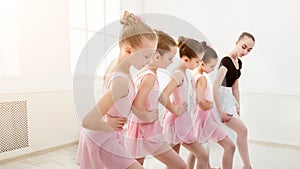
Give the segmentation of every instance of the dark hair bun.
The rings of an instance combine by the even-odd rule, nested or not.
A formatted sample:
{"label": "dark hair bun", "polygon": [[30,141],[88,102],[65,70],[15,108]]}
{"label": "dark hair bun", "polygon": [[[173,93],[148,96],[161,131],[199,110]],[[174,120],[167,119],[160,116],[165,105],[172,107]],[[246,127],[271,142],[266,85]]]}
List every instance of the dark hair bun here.
{"label": "dark hair bun", "polygon": [[204,49],[208,48],[210,47],[206,45],[208,44],[204,41],[202,41],[201,44]]}
{"label": "dark hair bun", "polygon": [[186,38],[183,36],[179,36],[178,41],[178,46],[180,49],[185,42],[187,38]]}

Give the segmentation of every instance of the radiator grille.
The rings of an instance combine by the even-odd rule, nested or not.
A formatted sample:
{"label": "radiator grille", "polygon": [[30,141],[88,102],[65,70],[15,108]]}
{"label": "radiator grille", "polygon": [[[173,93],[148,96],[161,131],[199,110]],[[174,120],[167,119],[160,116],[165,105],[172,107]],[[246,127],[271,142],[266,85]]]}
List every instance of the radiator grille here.
{"label": "radiator grille", "polygon": [[28,139],[28,130],[27,105],[27,101],[14,101],[10,102],[0,102],[0,140],[1,145],[0,146],[0,153],[1,153],[18,149],[24,148],[29,146]]}

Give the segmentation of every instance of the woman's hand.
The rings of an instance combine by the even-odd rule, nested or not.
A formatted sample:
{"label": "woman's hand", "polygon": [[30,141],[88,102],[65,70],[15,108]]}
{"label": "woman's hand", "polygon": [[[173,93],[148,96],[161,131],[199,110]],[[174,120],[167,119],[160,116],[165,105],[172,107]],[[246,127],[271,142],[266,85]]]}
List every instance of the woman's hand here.
{"label": "woman's hand", "polygon": [[106,113],[105,119],[106,117],[106,121],[114,130],[118,131],[123,130],[123,128],[125,124],[127,121],[128,120],[124,117],[113,117],[107,114]]}
{"label": "woman's hand", "polygon": [[236,107],[236,111],[239,116],[240,116],[240,106],[238,104]]}
{"label": "woman's hand", "polygon": [[221,115],[221,122],[224,123],[225,123],[231,120],[233,115],[229,114],[230,113],[223,112]]}

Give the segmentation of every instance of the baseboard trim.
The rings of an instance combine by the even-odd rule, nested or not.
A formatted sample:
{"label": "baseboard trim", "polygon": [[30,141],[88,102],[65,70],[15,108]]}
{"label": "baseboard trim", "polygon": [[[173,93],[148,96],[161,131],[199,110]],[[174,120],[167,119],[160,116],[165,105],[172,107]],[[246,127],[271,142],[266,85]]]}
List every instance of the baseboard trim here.
{"label": "baseboard trim", "polygon": [[26,154],[15,157],[10,158],[2,160],[0,160],[0,164],[1,164],[0,166],[4,164],[7,164],[8,163],[17,161],[26,159],[40,155],[48,153],[65,148],[70,147],[77,145],[78,145],[78,141],[74,141],[76,142],[73,142],[57,146],[42,150],[33,152]]}
{"label": "baseboard trim", "polygon": [[280,143],[275,143],[262,141],[256,140],[249,140],[250,143],[258,145],[273,147],[276,148],[274,147],[279,148],[283,148],[296,150],[300,150],[300,146],[293,145],[289,145]]}
{"label": "baseboard trim", "polygon": [[[46,149],[34,152],[33,152],[19,156],[2,160],[0,160],[0,166],[8,163],[17,161],[26,159],[40,155],[48,153],[65,148],[70,147],[77,145],[78,145],[78,141],[76,141],[74,142],[58,146],[53,147]],[[266,146],[278,148],[283,148],[295,150],[300,150],[300,146],[296,146],[284,144],[267,142],[263,141],[253,140],[249,140],[249,143],[264,146]]]}

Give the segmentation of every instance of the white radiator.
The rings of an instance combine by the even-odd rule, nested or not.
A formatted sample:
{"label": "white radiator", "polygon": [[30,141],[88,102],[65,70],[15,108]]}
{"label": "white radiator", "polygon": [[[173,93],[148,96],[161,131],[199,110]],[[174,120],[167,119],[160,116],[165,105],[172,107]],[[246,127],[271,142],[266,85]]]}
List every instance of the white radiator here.
{"label": "white radiator", "polygon": [[29,146],[28,137],[28,124],[27,105],[27,101],[13,101],[9,102],[0,102],[0,153],[19,149],[24,148]]}

